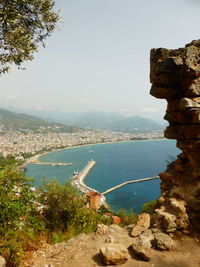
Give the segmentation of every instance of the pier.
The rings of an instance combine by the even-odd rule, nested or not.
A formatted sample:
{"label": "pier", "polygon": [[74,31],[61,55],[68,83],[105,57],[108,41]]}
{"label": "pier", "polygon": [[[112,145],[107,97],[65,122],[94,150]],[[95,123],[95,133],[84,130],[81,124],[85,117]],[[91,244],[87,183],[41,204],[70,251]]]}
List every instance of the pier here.
{"label": "pier", "polygon": [[159,179],[159,176],[155,176],[155,177],[144,178],[140,179],[127,181],[111,188],[102,193],[104,195],[109,193],[128,184],[141,182],[146,181],[152,180],[155,179]]}
{"label": "pier", "polygon": [[[106,199],[104,195],[100,193],[96,190],[88,186],[84,183],[84,180],[85,178],[94,166],[96,163],[96,161],[92,160],[90,161],[89,161],[84,169],[80,172],[73,176],[72,181],[72,185],[74,186],[88,196],[89,196],[90,201],[89,202],[89,207],[96,210],[97,209],[101,206],[103,205],[108,208],[109,207],[106,202]],[[94,204],[91,204],[92,203]]]}
{"label": "pier", "polygon": [[84,193],[87,193],[93,191],[91,192],[96,192],[98,191],[94,189],[87,186],[84,182],[84,180],[85,178],[94,166],[96,163],[96,161],[92,160],[88,162],[86,166],[82,171],[75,175],[73,177],[72,183],[73,185]]}

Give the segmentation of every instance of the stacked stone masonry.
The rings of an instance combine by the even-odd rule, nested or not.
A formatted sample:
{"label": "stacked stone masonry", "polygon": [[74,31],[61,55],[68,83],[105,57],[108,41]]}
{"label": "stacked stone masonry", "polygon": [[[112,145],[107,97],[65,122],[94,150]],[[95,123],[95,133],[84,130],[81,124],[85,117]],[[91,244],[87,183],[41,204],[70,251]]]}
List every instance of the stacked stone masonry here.
{"label": "stacked stone masonry", "polygon": [[168,104],[166,114],[164,118],[169,122],[169,126],[165,129],[165,137],[171,139],[177,139],[177,147],[183,151],[175,161],[168,165],[166,172],[160,174],[161,182],[161,190],[162,194],[158,201],[158,206],[156,210],[156,224],[168,232],[173,232],[177,230],[184,230],[191,226],[200,229],[200,40],[190,42],[191,43],[182,48],[170,50],[164,48],[152,49],[150,59],[150,80],[152,84],[150,94],[158,98],[166,99]]}

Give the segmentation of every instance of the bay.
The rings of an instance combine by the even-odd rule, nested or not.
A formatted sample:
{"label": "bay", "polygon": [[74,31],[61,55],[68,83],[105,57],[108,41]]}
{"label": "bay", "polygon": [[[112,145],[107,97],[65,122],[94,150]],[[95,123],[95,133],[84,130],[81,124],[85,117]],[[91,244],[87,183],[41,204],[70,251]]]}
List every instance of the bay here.
{"label": "bay", "polygon": [[[56,166],[34,165],[28,165],[26,175],[34,177],[36,186],[40,186],[44,177],[48,179],[52,178],[56,178],[61,184],[65,184],[72,176],[74,171],[81,171],[85,166],[89,160],[94,159],[96,164],[85,180],[85,183],[89,186],[96,189],[101,192],[126,181],[155,176],[166,169],[167,164],[179,154],[180,150],[176,148],[176,142],[172,140],[167,140],[138,141],[106,144],[102,144],[80,147],[53,152],[46,154],[40,157],[40,161],[51,162],[72,162],[74,165],[66,166]],[[129,184],[106,195],[107,203],[115,210],[122,208],[127,210],[131,209],[135,212],[140,212],[143,204],[159,197],[160,193],[160,182],[159,178],[154,180],[131,184]]]}

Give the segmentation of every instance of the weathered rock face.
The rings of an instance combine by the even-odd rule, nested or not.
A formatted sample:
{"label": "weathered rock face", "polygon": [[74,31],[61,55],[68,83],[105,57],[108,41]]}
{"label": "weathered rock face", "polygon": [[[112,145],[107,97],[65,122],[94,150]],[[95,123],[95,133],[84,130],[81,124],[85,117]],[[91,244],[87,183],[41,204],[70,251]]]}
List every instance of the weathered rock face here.
{"label": "weathered rock face", "polygon": [[173,232],[179,229],[186,229],[191,224],[196,228],[200,227],[200,135],[200,40],[194,41],[182,48],[171,50],[160,48],[151,50],[151,58],[150,79],[152,86],[150,94],[158,98],[163,98],[167,100],[168,104],[165,119],[170,123],[165,132],[165,137],[171,139],[177,139],[177,147],[181,149],[182,153],[178,156],[176,160],[168,166],[166,172],[160,174],[162,195],[159,200],[156,218],[158,224],[168,232]]}

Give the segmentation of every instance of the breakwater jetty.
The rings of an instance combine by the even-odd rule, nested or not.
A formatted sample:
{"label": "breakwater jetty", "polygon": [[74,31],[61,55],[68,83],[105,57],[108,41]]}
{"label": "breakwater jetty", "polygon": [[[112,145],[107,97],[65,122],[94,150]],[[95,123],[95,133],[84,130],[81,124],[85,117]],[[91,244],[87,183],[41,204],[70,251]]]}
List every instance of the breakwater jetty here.
{"label": "breakwater jetty", "polygon": [[142,182],[155,179],[159,179],[159,176],[155,176],[155,177],[144,178],[140,179],[127,181],[111,188],[107,190],[102,193],[104,195],[109,193],[128,184]]}
{"label": "breakwater jetty", "polygon": [[26,165],[41,165],[56,166],[66,166],[73,165],[73,163],[69,162],[50,162],[40,161],[39,158],[41,156],[47,153],[44,153],[39,155],[34,155],[34,156],[26,160],[25,165],[24,163],[23,168],[26,168]]}
{"label": "breakwater jetty", "polygon": [[58,166],[68,166],[73,164],[70,162],[65,163],[51,162],[46,162],[35,161],[28,163],[31,165],[43,165]]}
{"label": "breakwater jetty", "polygon": [[96,163],[96,161],[92,160],[90,161],[89,161],[84,169],[73,176],[72,180],[72,184],[78,189],[84,193],[87,193],[92,191],[93,192],[97,192],[97,190],[96,190],[92,188],[91,188],[84,183],[84,180],[85,178],[94,166]]}

